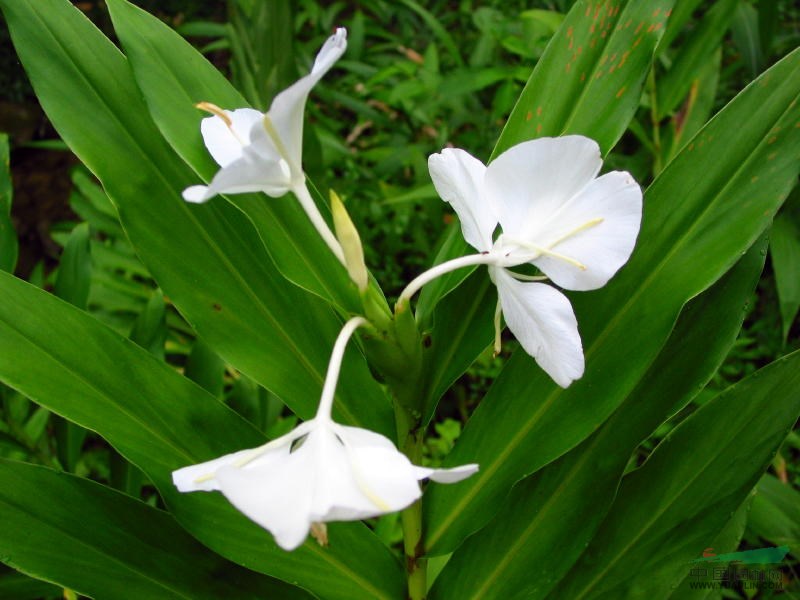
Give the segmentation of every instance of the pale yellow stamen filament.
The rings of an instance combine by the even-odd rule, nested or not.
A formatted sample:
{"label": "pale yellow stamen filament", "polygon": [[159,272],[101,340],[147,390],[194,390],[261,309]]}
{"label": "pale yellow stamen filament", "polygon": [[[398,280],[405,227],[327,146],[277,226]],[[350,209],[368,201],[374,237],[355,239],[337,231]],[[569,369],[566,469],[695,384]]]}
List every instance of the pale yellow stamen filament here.
{"label": "pale yellow stamen filament", "polygon": [[247,145],[234,129],[232,120],[224,110],[218,106],[212,103],[203,101],[196,104],[195,107],[201,110],[203,110],[221,119],[228,128],[231,133],[242,146]]}
{"label": "pale yellow stamen filament", "polygon": [[[544,247],[528,242],[511,238],[505,238],[510,242],[523,248],[536,251],[540,255],[547,255],[564,261],[575,266],[581,270],[585,270],[588,268],[584,264],[572,258]],[[531,259],[539,258],[536,256]]]}
{"label": "pale yellow stamen filament", "polygon": [[299,166],[292,164],[292,161],[288,151],[273,124],[268,114],[265,114],[263,118],[263,125],[270,138],[281,156],[288,164],[291,171],[299,171]]}
{"label": "pale yellow stamen filament", "polygon": [[568,238],[590,228],[600,224],[605,220],[601,216],[590,220],[562,236],[555,241],[551,243],[549,247],[551,248]]}

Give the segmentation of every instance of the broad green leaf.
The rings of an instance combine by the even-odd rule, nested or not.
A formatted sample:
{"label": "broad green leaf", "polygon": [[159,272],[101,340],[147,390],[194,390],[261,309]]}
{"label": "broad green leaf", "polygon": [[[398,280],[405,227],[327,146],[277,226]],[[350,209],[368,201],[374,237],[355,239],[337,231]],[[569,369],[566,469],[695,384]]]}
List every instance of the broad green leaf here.
{"label": "broad green leaf", "polygon": [[613,501],[619,482],[636,447],[712,378],[735,341],[745,315],[745,306],[756,285],[763,266],[766,241],[762,240],[727,274],[710,289],[690,302],[682,312],[675,329],[658,357],[634,391],[596,433],[567,454],[516,485],[495,518],[458,548],[434,587],[432,598],[482,598],[490,593],[499,597],[543,598],[559,588],[561,579],[583,552]]}
{"label": "broad green leaf", "polygon": [[699,557],[723,528],[761,476],[800,414],[800,396],[796,392],[800,379],[800,353],[794,353],[773,363],[715,397],[668,434],[643,466],[625,478],[612,508],[588,548],[558,589],[559,596],[579,600],[586,598],[668,598],[673,588],[686,577],[690,561]]}
{"label": "broad green leaf", "polygon": [[178,522],[211,549],[244,566],[299,585],[322,598],[353,599],[395,598],[403,586],[402,571],[394,556],[364,525],[356,523],[330,524],[331,546],[322,549],[312,540],[291,554],[279,549],[270,535],[235,510],[219,493],[180,494],[172,484],[171,473],[177,468],[264,443],[263,435],[211,395],[144,350],[60,300],[16,278],[0,273],[0,292],[5,301],[0,304],[0,379],[45,407],[99,434],[150,478]]}
{"label": "broad green leaf", "polygon": [[114,599],[141,598],[174,599],[256,599],[265,597],[310,598],[304,591],[232,564],[209,551],[181,529],[169,514],[91,481],[33,465],[0,459],[0,515],[4,524],[0,534],[0,554],[3,562],[23,572],[91,597]]}
{"label": "broad green leaf", "polygon": [[572,8],[540,59],[507,122],[493,153],[493,158],[515,144],[534,138],[570,134],[586,135],[596,140],[605,155],[622,135],[639,104],[641,89],[652,60],[653,52],[663,31],[674,2],[670,0],[656,3],[643,0],[605,0],[601,2],[579,0]]}
{"label": "broad green leaf", "polygon": [[760,77],[718,114],[664,170],[645,194],[643,222],[637,246],[629,262],[605,288],[592,292],[569,294],[577,316],[586,360],[586,373],[567,389],[558,388],[524,352],[516,352],[470,419],[447,464],[480,463],[481,471],[457,486],[433,488],[426,497],[429,549],[434,555],[452,550],[463,538],[486,522],[513,484],[581,442],[612,413],[635,386],[668,337],[683,304],[707,288],[735,263],[768,225],[796,180],[800,166],[795,150],[800,142],[800,106],[795,102],[800,91],[800,51],[793,52]]}
{"label": "broad green leaf", "polygon": [[[16,48],[43,106],[60,135],[101,181],[118,210],[122,224],[136,251],[170,299],[203,338],[229,363],[275,393],[303,418],[313,415],[332,346],[342,323],[326,303],[287,282],[276,269],[251,222],[237,209],[224,201],[189,207],[180,197],[180,191],[197,179],[163,140],[149,115],[124,56],[67,0],[0,0]],[[391,409],[381,388],[375,383],[358,351],[347,353],[334,412],[336,419],[390,434],[393,430]]]}
{"label": "broad green leaf", "polygon": [[[672,4],[671,0],[657,4],[641,0],[593,2],[583,0],[575,3],[539,61],[508,120],[493,153],[493,157],[512,146],[530,139],[568,134],[582,134],[597,140],[605,154],[611,149],[624,132],[639,103],[643,83],[649,68],[653,52]],[[497,295],[490,285],[481,298],[474,298],[454,315],[443,317],[468,330],[474,329],[485,333],[456,340],[462,345],[456,358],[447,356],[449,339],[458,333],[439,326],[435,332],[443,340],[432,342],[446,349],[444,357],[433,351],[425,363],[429,380],[449,380],[463,372],[491,339],[487,334],[493,313],[474,313],[473,305],[481,302],[495,304]],[[420,294],[418,318],[425,329],[450,307],[443,307],[430,317],[439,300],[464,280],[472,270],[463,269],[447,275],[426,286]],[[434,262],[439,263],[472,250],[463,240],[458,226],[454,226]],[[429,387],[427,404],[433,407],[441,390]],[[458,287],[455,293],[463,298],[467,291]],[[483,317],[480,323],[469,320]]]}
{"label": "broad green leaf", "polygon": [[772,263],[778,295],[783,331],[783,339],[786,339],[800,307],[800,229],[790,214],[781,214],[776,218],[772,231],[770,249]]}
{"label": "broad green leaf", "polygon": [[15,267],[18,255],[18,240],[10,216],[13,190],[10,171],[8,135],[0,132],[0,269],[12,273]]}
{"label": "broad green leaf", "polygon": [[[247,102],[208,61],[180,36],[161,21],[124,0],[113,0],[108,3],[112,18],[134,74],[156,124],[175,151],[207,182],[220,167],[210,157],[200,134],[200,120],[208,116],[193,107],[198,101],[208,101],[227,109],[247,107]],[[230,201],[248,215],[281,272],[292,281],[349,311],[358,311],[358,295],[345,270],[325,244],[293,196],[273,199],[261,194],[231,195]],[[224,202],[219,197],[210,202]]]}
{"label": "broad green leaf", "polygon": [[686,42],[682,44],[669,69],[664,76],[657,78],[657,117],[663,118],[671,113],[685,97],[694,79],[720,43],[735,13],[740,0],[720,0],[706,13],[701,22],[691,34]]}
{"label": "broad green leaf", "polygon": [[759,481],[747,524],[748,530],[775,546],[788,545],[793,556],[800,557],[800,493],[794,489],[790,484],[782,482],[772,475],[767,474]]}

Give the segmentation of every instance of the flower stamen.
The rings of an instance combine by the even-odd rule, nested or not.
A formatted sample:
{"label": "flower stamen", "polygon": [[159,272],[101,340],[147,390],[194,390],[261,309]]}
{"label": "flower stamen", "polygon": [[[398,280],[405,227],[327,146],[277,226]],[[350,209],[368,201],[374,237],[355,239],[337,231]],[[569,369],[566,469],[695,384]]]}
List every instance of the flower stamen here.
{"label": "flower stamen", "polygon": [[195,104],[195,107],[216,116],[222,120],[236,140],[243,146],[247,145],[245,141],[240,137],[233,127],[233,121],[223,109],[212,103],[204,101]]}
{"label": "flower stamen", "polygon": [[320,546],[325,547],[329,545],[327,527],[324,522],[312,522],[310,528],[310,535],[317,541]]}
{"label": "flower stamen", "polygon": [[290,155],[272,121],[268,113],[263,116],[263,125],[278,152],[282,158],[289,166],[291,172],[302,172],[298,165],[294,165],[290,157]]}
{"label": "flower stamen", "polygon": [[601,217],[596,217],[579,226],[567,233],[563,235],[549,245],[549,249],[553,247],[565,240],[583,231],[591,228],[602,223],[605,219]]}

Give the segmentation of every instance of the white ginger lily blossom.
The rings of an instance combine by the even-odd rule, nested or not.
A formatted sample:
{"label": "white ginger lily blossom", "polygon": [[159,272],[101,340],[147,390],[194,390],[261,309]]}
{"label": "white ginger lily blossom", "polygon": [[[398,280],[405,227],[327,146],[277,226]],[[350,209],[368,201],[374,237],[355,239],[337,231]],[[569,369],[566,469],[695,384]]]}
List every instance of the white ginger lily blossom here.
{"label": "white ginger lily blossom", "polygon": [[326,41],[316,57],[311,72],[277,95],[266,114],[251,108],[225,110],[207,102],[201,102],[196,106],[213,114],[201,121],[201,131],[206,147],[214,159],[221,167],[208,186],[200,185],[191,186],[183,191],[183,197],[187,202],[202,203],[219,194],[231,194],[251,192],[263,192],[272,197],[280,197],[290,191],[294,193],[314,225],[336,256],[343,261],[341,248],[319,212],[306,186],[302,163],[303,118],[306,100],[312,88],[345,52],[347,44],[346,29],[338,28],[333,36]]}
{"label": "white ginger lily blossom", "polygon": [[[461,149],[446,149],[429,157],[429,170],[438,193],[458,214],[464,239],[482,254],[465,256],[437,265],[414,280],[401,295],[399,302],[406,302],[420,287],[446,272],[469,265],[488,264],[490,277],[498,289],[495,348],[499,351],[501,314],[524,349],[559,386],[566,387],[584,374],[584,357],[577,322],[569,300],[560,291],[540,281],[548,279],[564,289],[584,291],[600,288],[626,263],[633,249],[640,226],[642,207],[642,191],[629,173],[616,171],[597,177],[603,162],[598,144],[579,134],[555,138],[542,138],[518,144],[500,155],[487,166]],[[511,267],[532,263],[544,275],[529,276],[510,271]],[[502,231],[495,240],[493,235],[499,223]]]}
{"label": "white ginger lily blossom", "polygon": [[326,541],[325,522],[358,520],[402,510],[421,496],[419,480],[428,479],[442,483],[455,483],[475,473],[479,467],[473,464],[447,469],[434,469],[415,466],[384,436],[361,428],[339,425],[332,420],[331,413],[335,389],[346,344],[355,329],[367,322],[361,317],[355,317],[346,323],[335,344],[316,416],[285,435],[257,448],[244,450],[173,472],[173,482],[181,492],[219,490],[238,510],[273,534],[278,545],[286,550],[293,550],[302,544],[310,531],[321,542]]}

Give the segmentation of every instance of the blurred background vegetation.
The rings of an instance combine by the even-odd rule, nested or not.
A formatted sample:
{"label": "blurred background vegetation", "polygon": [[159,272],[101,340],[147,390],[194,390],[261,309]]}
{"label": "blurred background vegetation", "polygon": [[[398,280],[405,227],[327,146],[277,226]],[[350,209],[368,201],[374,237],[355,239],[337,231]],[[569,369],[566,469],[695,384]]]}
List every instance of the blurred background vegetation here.
{"label": "blurred background vegetation", "polygon": [[[304,161],[307,172],[320,189],[333,188],[343,198],[363,238],[367,263],[390,298],[432,261],[455,217],[436,195],[427,172],[427,155],[453,144],[487,160],[509,112],[571,1],[527,2],[516,0],[385,0],[322,2],[307,0],[235,0],[212,2],[193,0],[133,0],[178,30],[234,81],[254,107],[265,110],[275,94],[307,70],[318,47],[337,25],[349,28],[349,50],[330,75],[313,90],[308,107]],[[0,153],[6,164],[0,166],[0,265],[88,311],[203,385],[270,434],[277,435],[296,424],[277,399],[222,362],[208,350],[161,292],[128,243],[112,206],[100,187],[61,142],[43,114],[15,54],[4,24],[0,24],[0,132]],[[761,72],[797,46],[800,39],[800,6],[789,0],[677,0],[637,114],[622,140],[606,160],[606,168],[627,169],[646,186],[710,117]],[[800,347],[800,195],[796,189],[773,225],[767,264],[737,343],[710,385],[689,406],[642,445],[630,468],[639,465],[666,432],[706,399],[772,360]],[[156,503],[155,493],[139,473],[97,437],[62,421],[9,389],[1,389],[0,455],[51,465],[94,478]],[[763,480],[753,504],[744,547],[787,544],[793,549],[796,585],[800,530],[800,435],[794,430]],[[464,422],[515,345],[509,337],[501,357],[485,353],[448,393],[428,444],[428,460],[435,464],[450,450]],[[72,2],[113,39],[109,16],[102,1]],[[378,532],[391,542],[399,532],[391,518],[378,523]]]}

